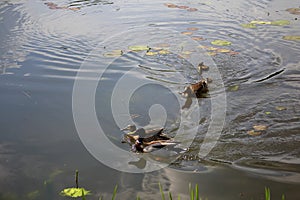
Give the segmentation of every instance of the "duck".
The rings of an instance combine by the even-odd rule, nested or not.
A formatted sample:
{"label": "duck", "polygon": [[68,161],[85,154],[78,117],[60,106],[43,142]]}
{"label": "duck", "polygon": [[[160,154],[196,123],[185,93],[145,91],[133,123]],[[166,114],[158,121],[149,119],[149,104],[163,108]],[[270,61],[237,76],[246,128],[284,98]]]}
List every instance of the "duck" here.
{"label": "duck", "polygon": [[126,134],[136,134],[141,136],[142,135],[151,135],[149,134],[153,135],[157,133],[161,130],[161,128],[155,129],[150,129],[146,130],[143,128],[139,128],[137,129],[136,125],[132,124],[133,125],[128,125],[128,126],[120,130],[123,131],[130,131]]}
{"label": "duck", "polygon": [[[136,135],[131,132],[124,135],[122,143],[129,143],[127,144],[131,145],[131,149],[133,152],[142,153],[147,153],[153,151],[153,150],[162,148],[169,145],[172,145],[177,144],[170,139],[172,138],[170,138],[164,134],[163,133],[164,128],[161,128],[154,134],[148,137],[141,137],[140,135]],[[155,130],[150,130],[153,131]]]}
{"label": "duck", "polygon": [[204,94],[208,92],[208,85],[207,80],[203,79],[195,83],[190,84],[190,85],[184,88],[186,89],[182,92],[180,93],[186,97],[191,97],[196,96],[198,98],[202,97],[203,95]]}

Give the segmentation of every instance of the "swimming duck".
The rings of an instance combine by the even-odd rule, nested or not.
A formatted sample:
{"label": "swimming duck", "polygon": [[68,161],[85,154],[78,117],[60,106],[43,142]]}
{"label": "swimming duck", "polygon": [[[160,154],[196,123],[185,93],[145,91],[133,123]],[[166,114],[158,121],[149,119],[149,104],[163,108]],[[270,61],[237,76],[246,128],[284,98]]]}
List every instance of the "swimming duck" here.
{"label": "swimming duck", "polygon": [[161,129],[162,128],[157,129],[153,129],[145,130],[144,128],[140,128],[136,129],[138,128],[134,125],[128,125],[128,126],[120,130],[123,131],[128,131],[130,132],[126,134],[136,134],[140,136],[143,135],[148,135],[153,134],[151,135],[158,133]]}
{"label": "swimming duck", "polygon": [[149,137],[140,137],[140,135],[134,135],[129,133],[125,134],[124,135],[122,143],[127,143],[132,146],[131,147],[133,152],[137,152],[144,153],[154,151],[152,150],[162,148],[168,145],[172,145],[176,143],[172,142],[170,138],[162,133],[163,132],[163,128],[161,129],[153,135]]}
{"label": "swimming duck", "polygon": [[193,97],[194,94],[197,98],[198,98],[202,96],[204,94],[208,92],[208,87],[207,80],[203,79],[203,80],[198,81],[200,82],[190,84],[189,86],[185,87],[185,90],[180,94],[182,94],[186,97]]}

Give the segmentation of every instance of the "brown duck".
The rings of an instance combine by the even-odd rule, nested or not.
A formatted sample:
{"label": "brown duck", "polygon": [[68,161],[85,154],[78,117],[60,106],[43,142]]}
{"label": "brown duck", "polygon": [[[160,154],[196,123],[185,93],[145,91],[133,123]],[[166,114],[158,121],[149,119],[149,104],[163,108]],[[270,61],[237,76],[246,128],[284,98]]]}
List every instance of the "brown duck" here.
{"label": "brown duck", "polygon": [[203,80],[205,79],[198,81],[200,82],[190,84],[189,86],[185,87],[185,90],[180,94],[182,94],[186,97],[191,97],[196,96],[198,98],[202,96],[204,94],[208,92],[208,87],[207,80]]}
{"label": "brown duck", "polygon": [[[127,143],[132,146],[131,147],[133,152],[139,152],[141,153],[150,152],[156,149],[162,148],[169,145],[173,145],[177,143],[172,142],[170,138],[164,134],[161,132],[163,132],[163,128],[161,129],[159,129],[156,133],[151,136],[147,137],[140,137],[140,135],[133,135],[133,133],[132,132],[125,134],[124,135],[122,143]],[[150,130],[153,131],[155,130]]]}

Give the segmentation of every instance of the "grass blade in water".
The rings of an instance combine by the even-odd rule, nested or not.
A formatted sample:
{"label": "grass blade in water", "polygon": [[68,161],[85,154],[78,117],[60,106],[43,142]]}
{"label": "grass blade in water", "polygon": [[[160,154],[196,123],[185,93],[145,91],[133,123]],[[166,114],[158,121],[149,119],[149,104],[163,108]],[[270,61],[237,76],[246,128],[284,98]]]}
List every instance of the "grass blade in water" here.
{"label": "grass blade in water", "polygon": [[195,187],[195,199],[198,200],[199,200],[199,191],[198,184],[196,184]]}
{"label": "grass blade in water", "polygon": [[172,195],[170,191],[169,194],[169,200],[172,200]]}
{"label": "grass blade in water", "polygon": [[191,184],[190,182],[189,186],[190,200],[194,200],[194,192]]}
{"label": "grass blade in water", "polygon": [[159,187],[161,195],[162,200],[165,200],[165,198],[162,187],[159,181]]}
{"label": "grass blade in water", "polygon": [[270,190],[269,188],[265,187],[265,200],[270,200],[271,199]]}
{"label": "grass blade in water", "polygon": [[115,200],[116,195],[117,191],[117,187],[119,186],[116,185],[113,192],[112,200]]}

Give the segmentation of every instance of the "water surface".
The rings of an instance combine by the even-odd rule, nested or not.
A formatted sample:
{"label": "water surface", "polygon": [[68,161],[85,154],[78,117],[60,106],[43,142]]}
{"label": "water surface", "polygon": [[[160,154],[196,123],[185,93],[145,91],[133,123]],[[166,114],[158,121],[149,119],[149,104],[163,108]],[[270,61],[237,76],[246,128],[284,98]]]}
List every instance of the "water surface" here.
{"label": "water surface", "polygon": [[[300,108],[299,41],[284,40],[282,36],[299,35],[299,16],[291,14],[285,9],[299,7],[298,2],[264,1],[193,1],[172,3],[199,9],[192,12],[182,9],[165,7],[166,1],[55,1],[51,2],[40,0],[18,1],[8,0],[0,3],[1,44],[0,53],[0,103],[1,107],[0,134],[0,199],[65,199],[57,194],[63,187],[74,186],[73,174],[75,169],[80,170],[80,185],[93,191],[92,199],[97,199],[100,195],[109,196],[117,183],[119,187],[119,195],[125,199],[134,198],[138,195],[145,198],[159,198],[157,182],[161,182],[164,188],[184,197],[187,193],[188,183],[199,183],[201,196],[211,199],[258,199],[262,197],[264,186],[270,187],[274,197],[279,198],[283,192],[287,199],[296,199],[299,195],[299,153]],[[104,165],[95,159],[87,150],[81,141],[74,124],[72,108],[72,92],[75,79],[83,62],[91,61],[92,52],[101,49],[101,44],[108,44],[107,50],[127,50],[130,39],[135,39],[138,34],[133,31],[121,41],[115,41],[109,38],[130,30],[149,30],[148,27],[175,31],[181,37],[181,32],[193,32],[188,37],[198,36],[204,39],[194,43],[208,47],[216,47],[209,43],[216,39],[229,40],[233,45],[219,48],[225,48],[237,53],[224,53],[210,54],[221,75],[227,99],[225,124],[221,136],[213,150],[204,158],[199,157],[199,148],[203,141],[211,119],[212,106],[210,97],[200,99],[201,119],[192,144],[188,150],[178,154],[178,159],[167,168],[154,172],[143,174],[134,174],[119,172]],[[142,56],[137,53],[129,53],[114,61],[97,87],[95,108],[99,122],[112,142],[126,151],[130,151],[130,147],[119,143],[122,133],[113,119],[111,108],[111,97],[113,88],[119,79],[133,67],[134,71],[128,75],[133,82],[150,80],[178,92],[182,91],[188,82],[195,82],[201,77],[214,77],[212,69],[200,75],[195,67],[184,59],[172,54],[151,56]],[[149,125],[152,117],[147,114],[152,105],[159,103],[165,108],[168,118],[158,117],[153,110],[156,120],[152,126],[166,126],[167,133],[175,136],[178,125],[177,119],[181,109],[170,92],[160,87],[151,86],[135,93],[131,98],[130,111],[134,122],[141,126]],[[280,20],[289,20],[291,24],[283,26],[259,25],[254,29],[247,29],[240,26],[253,20],[271,21]],[[106,59],[99,55],[99,61],[83,72],[82,80],[92,80],[93,75],[104,70]],[[249,134],[255,125],[263,125],[268,128],[256,135]],[[220,89],[214,81],[210,89],[211,98],[220,93]],[[174,34],[170,32],[160,38],[170,38]],[[134,163],[138,169],[144,163]],[[130,116],[120,114],[126,121]],[[192,106],[196,105],[197,101],[193,99]],[[190,31],[191,26],[198,30]],[[141,44],[144,38],[138,38]],[[181,104],[186,99],[180,98]],[[165,124],[158,124],[165,120]],[[95,145],[102,143],[95,141]]]}

